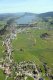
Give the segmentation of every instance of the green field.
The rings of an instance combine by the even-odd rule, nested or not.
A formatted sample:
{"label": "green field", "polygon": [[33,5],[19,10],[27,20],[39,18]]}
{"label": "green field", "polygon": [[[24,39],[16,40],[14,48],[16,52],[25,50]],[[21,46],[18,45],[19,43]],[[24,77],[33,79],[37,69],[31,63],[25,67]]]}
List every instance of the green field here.
{"label": "green field", "polygon": [[[42,78],[44,80],[53,80],[53,12],[49,12],[37,14],[30,13],[26,12],[28,13],[23,12],[25,13],[9,13],[3,14],[1,15],[0,13],[0,80],[22,80],[20,79],[25,80],[23,79],[28,80],[33,80]],[[29,74],[27,76],[27,73],[31,73]],[[26,72],[26,73],[23,72],[27,71]],[[35,69],[34,67],[35,64]],[[31,74],[32,76],[29,75]],[[16,35],[17,33],[17,37]],[[12,39],[13,38],[15,39]]]}
{"label": "green field", "polygon": [[5,80],[5,75],[4,75],[2,70],[0,70],[0,80]]}
{"label": "green field", "polygon": [[2,37],[0,35],[0,59],[3,57],[4,53],[4,49],[5,49],[3,45],[2,47],[3,42],[2,41]]}
{"label": "green field", "polygon": [[[14,61],[18,62],[25,61],[30,61],[35,62],[35,64],[41,67],[43,71],[44,74],[43,66],[42,66],[44,62],[46,62],[48,66],[48,67],[53,68],[53,30],[48,31],[50,30],[38,30],[31,28],[30,29],[23,32],[17,34],[17,37],[13,40],[12,41],[12,45],[13,49],[12,56],[14,60]],[[1,57],[5,54],[3,53],[4,47],[2,45],[2,41],[0,38],[0,57]],[[47,33],[51,36],[47,39],[43,39],[39,36],[44,33]],[[5,74],[4,76],[3,71],[0,70],[1,75],[0,73],[0,79],[3,80],[4,80],[2,76],[3,76],[3,74],[5,79]],[[29,77],[27,80],[33,80],[33,79]],[[13,80],[9,78],[9,79],[6,80]],[[46,80],[48,80],[47,77]],[[53,69],[52,72],[53,74]]]}
{"label": "green field", "polygon": [[[46,30],[39,30],[32,29],[28,30],[28,31],[17,34],[17,38],[14,40],[12,42],[13,47],[14,51],[12,55],[13,55],[14,60],[19,62],[20,61],[27,60],[25,61],[32,60],[30,61],[35,61],[36,64],[41,64],[43,62],[47,62],[49,66],[53,67],[52,63],[53,59],[53,36],[52,36],[48,39],[44,39],[40,38],[40,36],[41,34],[46,32],[51,35],[53,34],[53,30],[50,31]],[[22,50],[21,51],[21,49],[22,49]]]}
{"label": "green field", "polygon": [[27,80],[35,80],[33,78],[29,77],[28,76]]}
{"label": "green field", "polygon": [[7,24],[6,23],[5,21],[0,21],[0,30],[5,27],[3,26]]}

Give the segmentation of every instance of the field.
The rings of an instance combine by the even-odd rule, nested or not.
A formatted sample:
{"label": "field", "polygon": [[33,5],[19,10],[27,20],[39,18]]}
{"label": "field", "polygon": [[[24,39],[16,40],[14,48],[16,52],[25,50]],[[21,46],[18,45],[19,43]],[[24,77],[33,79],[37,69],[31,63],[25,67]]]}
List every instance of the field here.
{"label": "field", "polygon": [[[44,30],[40,30],[30,29],[25,32],[22,32],[17,34],[17,38],[16,39],[12,41],[13,49],[14,49],[13,56],[14,59],[19,62],[19,61],[26,60],[31,60],[36,62],[34,63],[38,63],[36,64],[40,63],[40,65],[42,61],[45,62],[49,63],[47,64],[51,66],[52,66],[53,57],[52,59],[53,55],[53,35],[52,37],[53,31],[51,30],[52,31]],[[46,33],[46,32],[52,36],[48,39],[43,39],[39,36],[43,33]]]}
{"label": "field", "polygon": [[[52,67],[53,69],[53,30],[49,30],[41,29],[40,30],[32,28],[29,28],[27,29],[26,30],[22,32],[17,34],[17,37],[13,40],[12,41],[12,45],[13,49],[12,56],[14,60],[14,61],[18,62],[25,61],[30,61],[35,62],[35,64],[41,67],[43,71],[43,75],[44,74],[43,63],[47,63],[47,66],[52,69],[52,71],[53,74],[53,70]],[[4,48],[2,45],[2,40],[0,37],[0,58],[3,57],[4,53],[3,54]],[[47,33],[51,36],[48,38],[44,39],[40,37],[42,33],[43,34],[44,33]],[[1,75],[0,73],[0,79],[3,80],[4,80],[5,76],[3,73],[4,72],[0,70]],[[30,77],[26,80],[32,80],[34,80],[30,78]],[[9,79],[6,80],[13,80],[9,78]],[[47,78],[44,79],[49,80]],[[3,77],[4,75],[4,79]]]}
{"label": "field", "polygon": [[4,28],[4,25],[7,23],[4,21],[0,21],[0,29]]}
{"label": "field", "polygon": [[[32,28],[30,29],[29,29],[23,32],[17,34],[17,38],[16,39],[12,41],[13,48],[13,52],[12,55],[13,59],[17,62],[24,61],[30,61],[35,62],[35,64],[41,67],[43,71],[44,74],[43,65],[43,63],[47,63],[47,66],[52,69],[52,71],[53,74],[53,70],[52,67],[53,69],[53,30],[48,31],[50,30],[37,30]],[[49,38],[43,39],[39,36],[44,33],[47,33],[51,36]],[[47,78],[46,80],[48,80]]]}
{"label": "field", "polygon": [[[48,22],[46,22],[42,20],[39,21],[34,23],[36,24],[33,25],[33,27],[26,26],[24,27],[20,27],[19,25],[16,27],[15,28],[16,24],[12,24],[14,23],[8,25],[6,29],[7,31],[2,35],[0,35],[0,62],[3,58],[4,59],[2,63],[6,62],[5,63],[6,65],[6,63],[10,64],[9,60],[8,63],[7,60],[9,59],[8,52],[5,51],[8,51],[11,47],[11,50],[13,51],[9,52],[9,55],[11,52],[10,59],[10,60],[14,60],[12,62],[12,64],[16,64],[14,63],[19,64],[21,62],[30,62],[30,61],[35,63],[36,67],[37,65],[37,69],[40,68],[42,70],[41,77],[45,79],[45,80],[49,80],[49,78],[44,75],[46,74],[45,71],[44,65],[46,62],[47,73],[51,75],[53,74],[53,23],[49,22],[52,21],[49,19],[47,19],[51,21]],[[4,71],[0,69],[0,80],[6,80],[6,74],[4,74]],[[17,31],[17,36],[13,39],[12,39],[9,37],[10,33],[14,33],[14,29],[16,33],[16,29]],[[8,47],[7,48],[4,46],[3,45],[3,40],[4,42],[9,38],[10,40],[10,44],[9,46],[7,42]],[[0,21],[0,30],[2,30],[6,24],[6,22],[4,21]],[[7,80],[14,80],[15,72],[15,70],[12,70],[12,76],[7,78]],[[28,75],[26,80],[32,80],[35,78],[28,76],[30,75]],[[15,66],[9,66],[13,68],[11,69],[15,69],[13,67]],[[6,56],[7,58],[5,62],[5,60]],[[10,26],[11,28],[8,27]],[[12,28],[12,32],[11,30]]]}

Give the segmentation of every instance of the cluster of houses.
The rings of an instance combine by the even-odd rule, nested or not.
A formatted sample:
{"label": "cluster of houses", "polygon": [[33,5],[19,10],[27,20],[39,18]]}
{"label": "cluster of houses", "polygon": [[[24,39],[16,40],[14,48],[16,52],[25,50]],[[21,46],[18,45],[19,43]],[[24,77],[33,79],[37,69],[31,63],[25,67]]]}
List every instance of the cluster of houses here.
{"label": "cluster of houses", "polygon": [[[24,78],[24,80],[26,79],[27,80],[26,78],[29,76],[33,78],[35,80],[39,80],[41,76],[37,69],[36,65],[34,65],[36,64],[30,61],[26,62],[27,61],[22,61],[24,62],[21,62],[18,64],[17,65],[16,77],[15,80],[23,80],[21,79]],[[20,76],[20,79],[19,78]]]}
{"label": "cluster of houses", "polygon": [[[9,77],[12,77],[14,78],[12,79],[17,80],[27,80],[28,76],[32,77],[34,80],[43,80],[43,78],[41,78],[41,74],[38,70],[34,62],[29,61],[25,62],[27,61],[23,61],[19,63],[12,62],[12,64],[10,63],[5,63],[7,62],[2,63],[2,67],[1,65],[0,69],[2,69],[5,75]],[[13,76],[13,71],[15,76],[14,77]]]}

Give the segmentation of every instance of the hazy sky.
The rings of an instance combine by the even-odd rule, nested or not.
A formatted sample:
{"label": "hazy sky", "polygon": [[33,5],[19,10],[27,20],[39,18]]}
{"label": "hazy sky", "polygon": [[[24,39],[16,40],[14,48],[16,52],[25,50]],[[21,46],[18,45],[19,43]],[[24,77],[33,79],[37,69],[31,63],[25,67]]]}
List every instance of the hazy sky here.
{"label": "hazy sky", "polygon": [[20,12],[26,12],[39,13],[51,11],[53,11],[53,0],[0,0],[0,13],[7,13]]}

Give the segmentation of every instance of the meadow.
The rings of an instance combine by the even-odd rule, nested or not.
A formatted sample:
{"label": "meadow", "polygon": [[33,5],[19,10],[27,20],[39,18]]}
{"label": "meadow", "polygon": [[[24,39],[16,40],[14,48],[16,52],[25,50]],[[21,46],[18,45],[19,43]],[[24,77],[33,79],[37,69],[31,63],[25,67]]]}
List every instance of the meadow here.
{"label": "meadow", "polygon": [[[17,34],[17,37],[13,40],[12,41],[12,45],[13,49],[12,56],[15,62],[20,63],[18,62],[25,61],[30,61],[34,62],[34,63],[42,68],[44,74],[43,66],[43,63],[47,63],[48,67],[52,69],[52,71],[53,74],[53,71],[52,67],[53,69],[53,30],[48,30],[42,29],[38,30],[40,29],[30,28],[28,29],[27,30]],[[2,52],[4,49],[4,47],[2,47],[2,42],[0,38],[0,57],[1,57],[5,54]],[[47,33],[51,36],[49,38],[43,39],[39,36],[42,36],[40,35],[44,33]],[[4,72],[0,70],[1,75],[0,73],[0,75],[0,79],[3,80],[5,79],[2,77],[1,76],[5,76],[4,77],[6,76],[2,73]],[[30,78],[30,77],[26,80],[32,80],[34,80]],[[10,79],[10,78],[7,80],[12,80],[14,79]],[[44,79],[49,80],[47,78]]]}
{"label": "meadow", "polygon": [[[12,41],[13,49],[14,50],[12,54],[13,58],[16,62],[25,61],[30,61],[35,62],[36,65],[42,66],[44,64],[42,63],[47,63],[48,66],[52,68],[53,66],[53,30],[37,30],[32,28],[30,29],[25,31],[17,34],[17,38],[16,39]],[[44,33],[47,33],[51,36],[47,39],[43,39],[39,36]]]}

